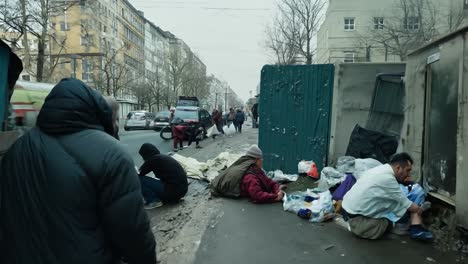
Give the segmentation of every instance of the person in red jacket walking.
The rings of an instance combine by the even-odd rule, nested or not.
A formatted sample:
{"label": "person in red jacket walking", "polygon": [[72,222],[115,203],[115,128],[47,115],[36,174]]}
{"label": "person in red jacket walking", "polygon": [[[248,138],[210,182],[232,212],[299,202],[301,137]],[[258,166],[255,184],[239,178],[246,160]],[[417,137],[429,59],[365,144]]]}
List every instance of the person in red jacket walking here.
{"label": "person in red jacket walking", "polygon": [[268,203],[281,202],[285,193],[281,191],[287,187],[284,185],[280,185],[276,182],[271,179],[267,176],[262,168],[263,162],[263,154],[259,147],[253,144],[247,152],[246,155],[251,157],[256,158],[256,162],[247,170],[241,182],[241,192],[242,196],[247,197],[254,203]]}

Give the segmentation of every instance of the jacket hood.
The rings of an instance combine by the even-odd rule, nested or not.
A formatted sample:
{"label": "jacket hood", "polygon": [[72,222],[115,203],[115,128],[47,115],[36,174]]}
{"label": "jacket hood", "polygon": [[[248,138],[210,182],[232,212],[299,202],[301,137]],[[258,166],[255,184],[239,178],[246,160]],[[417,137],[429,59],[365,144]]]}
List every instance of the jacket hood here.
{"label": "jacket hood", "polygon": [[157,147],[149,143],[144,143],[141,147],[139,151],[139,153],[143,158],[145,161],[150,159],[152,157],[160,154],[160,152],[157,148]]}
{"label": "jacket hood", "polygon": [[37,120],[37,126],[44,132],[48,134],[72,134],[83,130],[90,129],[102,130],[108,134],[113,135],[112,111],[110,107],[106,102],[100,93],[92,89],[79,80],[71,78],[67,78],[61,80],[52,90],[46,98]]}

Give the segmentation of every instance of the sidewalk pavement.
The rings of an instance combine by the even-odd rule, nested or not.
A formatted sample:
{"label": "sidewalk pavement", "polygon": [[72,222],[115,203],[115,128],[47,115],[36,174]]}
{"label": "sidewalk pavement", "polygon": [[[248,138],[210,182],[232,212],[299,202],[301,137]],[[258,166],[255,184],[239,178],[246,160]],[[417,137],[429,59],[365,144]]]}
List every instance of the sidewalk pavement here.
{"label": "sidewalk pavement", "polygon": [[[163,248],[159,248],[162,263],[176,264],[194,263],[198,264],[263,263],[273,264],[298,263],[345,263],[349,264],[374,263],[397,263],[401,264],[438,263],[458,263],[455,254],[437,251],[431,244],[424,244],[412,241],[407,237],[388,236],[381,240],[373,241],[359,239],[343,228],[332,222],[326,223],[310,223],[289,212],[284,212],[281,203],[263,205],[253,204],[245,199],[236,200],[210,197],[207,191],[196,197],[197,205],[187,214],[180,212],[185,221],[184,224]],[[242,152],[252,144],[257,144],[258,130],[248,127],[243,134],[238,134],[232,137],[217,138],[216,140],[208,139],[202,142],[203,149],[189,148],[178,153],[202,161],[213,158],[223,151]],[[312,185],[313,181],[301,179],[303,183]]]}
{"label": "sidewalk pavement", "polygon": [[[195,257],[195,264],[266,263],[270,264],[301,263],[345,263],[349,264],[378,263],[400,264],[439,263],[457,263],[455,254],[435,250],[433,245],[415,242],[406,237],[399,237],[395,235],[389,235],[382,240],[372,241],[361,239],[354,236],[347,230],[333,222],[323,223],[310,223],[289,212],[284,211],[281,203],[263,205],[253,204],[245,199],[237,200],[217,198],[213,200],[218,202],[217,217],[213,224],[206,229]],[[238,141],[228,140],[226,147],[238,147],[244,145],[257,144],[252,138],[258,138],[258,130],[250,129],[247,135],[247,140],[243,137]],[[300,179],[304,183],[311,185],[315,184],[308,179]]]}
{"label": "sidewalk pavement", "polygon": [[[220,200],[215,199],[211,199],[206,183],[198,180],[189,179],[189,189],[187,195],[181,203],[174,205],[164,205],[163,207],[148,211],[157,242],[158,260],[165,264],[171,264],[175,263],[179,264],[192,263],[205,230],[211,226],[214,226],[220,215]],[[216,157],[222,152],[227,151],[234,153],[243,153],[252,144],[256,144],[258,136],[258,129],[253,129],[248,124],[243,133],[225,137],[219,136],[214,140],[210,138],[204,140],[199,144],[204,148],[200,149],[195,149],[195,144],[177,153],[186,157],[191,157],[203,162]]]}

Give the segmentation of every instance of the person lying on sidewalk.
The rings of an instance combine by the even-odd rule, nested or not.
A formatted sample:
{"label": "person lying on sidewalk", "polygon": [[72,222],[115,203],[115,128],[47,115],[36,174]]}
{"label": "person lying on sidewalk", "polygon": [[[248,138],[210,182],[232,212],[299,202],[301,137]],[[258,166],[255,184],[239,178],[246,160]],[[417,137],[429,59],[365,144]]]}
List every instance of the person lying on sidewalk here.
{"label": "person lying on sidewalk", "polygon": [[281,185],[267,177],[265,173],[262,169],[263,159],[262,151],[256,145],[252,145],[244,156],[240,158],[211,182],[210,187],[213,195],[233,198],[246,197],[255,203],[268,203],[281,202],[284,195],[285,194],[281,191],[287,187],[285,185]]}
{"label": "person lying on sidewalk", "polygon": [[[145,209],[150,209],[162,206],[165,203],[176,203],[187,193],[188,187],[188,182],[186,172],[177,161],[168,155],[160,154],[160,151],[153,145],[149,143],[145,143],[140,148],[139,153],[144,160],[144,164],[139,168],[139,175],[143,197],[145,201]],[[146,176],[151,170],[159,180]]]}
{"label": "person lying on sidewalk", "polygon": [[401,153],[393,156],[389,164],[382,165],[369,170],[359,179],[343,198],[342,208],[343,214],[348,220],[351,232],[357,236],[368,239],[376,239],[380,238],[388,231],[392,228],[393,224],[407,217],[407,212],[410,216],[410,225],[409,230],[410,238],[422,241],[433,241],[433,234],[422,226],[422,214],[423,210],[416,204],[407,198],[401,189],[399,183],[404,183],[409,179],[413,161],[409,154],[405,153]]}

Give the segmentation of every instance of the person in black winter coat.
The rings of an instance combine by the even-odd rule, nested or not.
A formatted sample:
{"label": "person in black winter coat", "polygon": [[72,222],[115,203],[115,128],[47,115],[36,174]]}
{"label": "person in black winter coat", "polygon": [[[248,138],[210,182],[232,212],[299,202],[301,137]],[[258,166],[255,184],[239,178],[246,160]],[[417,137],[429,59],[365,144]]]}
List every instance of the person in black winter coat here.
{"label": "person in black winter coat", "polygon": [[[186,173],[178,161],[167,155],[161,154],[159,150],[153,145],[149,143],[145,143],[140,148],[139,153],[144,160],[144,164],[140,167],[139,172],[140,180],[142,187],[142,193],[148,209],[150,209],[162,205],[160,201],[167,203],[176,203],[187,193],[188,187],[188,182]],[[151,170],[159,180],[146,176]]]}
{"label": "person in black winter coat", "polygon": [[238,133],[242,133],[242,127],[245,120],[245,114],[239,109],[238,109],[235,117],[236,127],[236,129]]}
{"label": "person in black winter coat", "polygon": [[140,186],[132,158],[112,135],[115,135],[111,109],[100,94],[77,79],[64,79],[55,86],[47,97],[37,119],[37,126],[16,141],[6,154],[0,164],[0,252],[0,264],[25,264],[29,263],[42,264],[83,264],[118,264],[123,260],[130,264],[156,264],[155,242],[146,213],[143,209]]}

